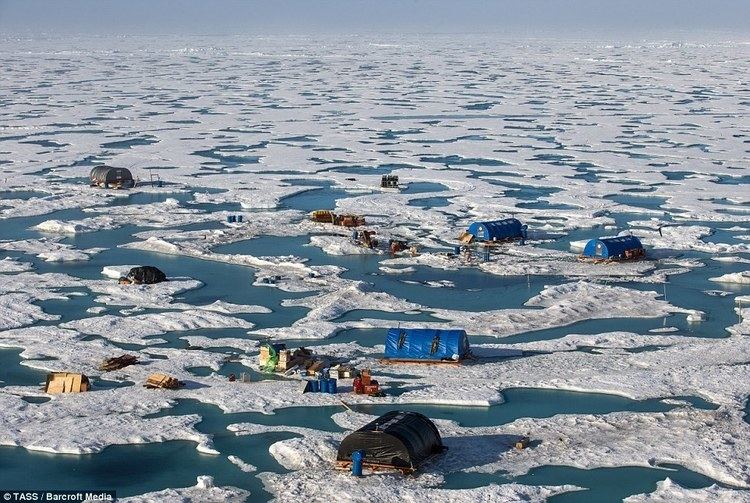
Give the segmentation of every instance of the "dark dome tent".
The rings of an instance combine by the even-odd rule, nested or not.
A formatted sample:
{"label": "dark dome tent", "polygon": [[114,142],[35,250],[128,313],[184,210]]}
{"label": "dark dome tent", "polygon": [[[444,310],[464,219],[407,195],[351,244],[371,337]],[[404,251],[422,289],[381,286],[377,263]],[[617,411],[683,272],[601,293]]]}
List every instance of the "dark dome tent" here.
{"label": "dark dome tent", "polygon": [[344,438],[339,448],[337,456],[337,468],[347,469],[351,464],[352,453],[359,450],[364,451],[363,466],[373,469],[398,469],[405,473],[414,472],[426,459],[445,450],[438,430],[429,418],[419,413],[407,411],[390,411]]}
{"label": "dark dome tent", "polygon": [[590,240],[586,245],[583,252],[584,257],[596,259],[623,260],[641,258],[646,254],[640,241],[637,237],[630,235],[614,237],[594,239]]}
{"label": "dark dome tent", "polygon": [[522,224],[518,219],[511,218],[501,220],[481,222],[475,222],[471,224],[461,238],[462,240],[491,241],[500,241],[525,240],[527,236],[527,226]]}
{"label": "dark dome tent", "polygon": [[129,283],[138,284],[153,284],[166,281],[166,276],[162,271],[155,267],[151,266],[138,266],[140,267],[135,267],[130,270],[125,278]]}
{"label": "dark dome tent", "polygon": [[91,186],[97,186],[105,188],[131,188],[135,186],[135,182],[131,173],[127,168],[118,168],[102,165],[94,167],[91,171],[90,176]]}
{"label": "dark dome tent", "polygon": [[402,361],[427,361],[431,362],[440,361],[458,362],[468,357],[470,352],[468,339],[465,330],[453,329],[442,330],[436,329],[414,329],[390,328],[387,333],[384,356],[387,360]]}

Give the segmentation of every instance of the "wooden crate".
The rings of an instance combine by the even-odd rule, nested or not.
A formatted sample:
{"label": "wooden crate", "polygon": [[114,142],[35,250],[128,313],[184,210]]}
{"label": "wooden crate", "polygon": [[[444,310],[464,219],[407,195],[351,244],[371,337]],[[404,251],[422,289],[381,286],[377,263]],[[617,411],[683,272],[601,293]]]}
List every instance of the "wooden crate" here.
{"label": "wooden crate", "polygon": [[45,388],[45,392],[51,394],[87,392],[90,388],[90,383],[88,377],[80,373],[52,372],[47,377]]}
{"label": "wooden crate", "polygon": [[159,373],[155,373],[150,375],[144,385],[144,387],[151,389],[159,388],[166,389],[176,389],[181,385],[178,379],[174,377]]}

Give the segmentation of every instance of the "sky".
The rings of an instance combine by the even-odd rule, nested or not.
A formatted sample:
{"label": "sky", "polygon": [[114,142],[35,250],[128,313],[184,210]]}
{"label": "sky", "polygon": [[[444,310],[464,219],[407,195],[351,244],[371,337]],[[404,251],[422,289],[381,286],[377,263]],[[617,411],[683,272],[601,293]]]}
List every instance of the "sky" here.
{"label": "sky", "polygon": [[550,35],[659,35],[663,33],[682,33],[688,36],[700,32],[710,32],[727,37],[750,34],[750,0],[338,0],[0,0],[0,34],[29,34],[42,33],[85,34],[265,34],[450,33],[484,33]]}

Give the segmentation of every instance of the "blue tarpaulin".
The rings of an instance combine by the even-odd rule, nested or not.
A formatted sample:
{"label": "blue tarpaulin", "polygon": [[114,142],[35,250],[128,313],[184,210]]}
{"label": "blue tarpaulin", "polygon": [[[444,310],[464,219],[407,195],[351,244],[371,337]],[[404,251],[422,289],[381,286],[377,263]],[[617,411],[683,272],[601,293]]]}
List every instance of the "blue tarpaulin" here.
{"label": "blue tarpaulin", "polygon": [[469,344],[465,330],[452,329],[448,330],[428,329],[413,329],[389,328],[385,346],[385,358],[390,359],[415,360],[460,360],[469,355]]}
{"label": "blue tarpaulin", "polygon": [[474,236],[477,240],[482,241],[505,240],[510,239],[526,239],[526,226],[521,223],[518,219],[512,218],[502,220],[483,222],[475,222],[471,224],[467,230],[468,233]]}
{"label": "blue tarpaulin", "polygon": [[588,242],[584,248],[583,255],[589,257],[611,258],[612,259],[623,258],[627,250],[642,250],[642,245],[640,241],[637,237],[630,235],[616,237],[593,239]]}

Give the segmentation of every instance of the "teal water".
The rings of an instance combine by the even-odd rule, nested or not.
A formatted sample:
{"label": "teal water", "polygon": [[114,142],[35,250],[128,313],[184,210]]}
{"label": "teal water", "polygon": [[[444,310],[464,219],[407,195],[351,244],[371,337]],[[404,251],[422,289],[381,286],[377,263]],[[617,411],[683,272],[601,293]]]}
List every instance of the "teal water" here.
{"label": "teal water", "polygon": [[425,198],[413,199],[409,201],[408,205],[426,208],[431,208],[444,207],[450,204],[450,197],[429,197]]}
{"label": "teal water", "polygon": [[[197,453],[192,442],[176,441],[145,445],[112,446],[95,455],[56,455],[33,452],[13,447],[0,447],[0,487],[19,489],[37,488],[37,480],[44,480],[51,487],[66,489],[89,487],[100,489],[116,488],[121,497],[169,487],[192,486],[197,475],[212,474],[218,484],[232,485],[250,490],[254,494],[253,501],[267,501],[269,497],[254,474],[244,473],[226,459],[227,455],[234,455],[258,467],[258,471],[285,472],[267,452],[272,443],[297,435],[286,432],[272,432],[238,437],[226,429],[228,424],[246,422],[258,424],[314,428],[322,431],[339,432],[343,430],[330,420],[331,414],[344,410],[337,406],[315,408],[315,415],[307,408],[282,409],[271,415],[255,413],[223,414],[217,407],[190,400],[181,400],[175,407],[150,416],[198,414],[204,419],[195,427],[201,432],[212,435],[215,447],[221,454],[217,456]],[[580,394],[580,400],[574,397],[575,393],[539,390],[508,390],[505,394],[509,402],[489,409],[509,411],[505,415],[473,408],[448,408],[433,406],[410,406],[409,410],[419,410],[435,418],[458,419],[466,426],[503,424],[521,416],[514,411],[516,399],[534,413],[530,417],[545,417],[560,413],[600,413],[618,410],[649,411],[668,410],[667,406],[653,400],[640,402],[606,395]],[[446,476],[446,488],[474,487],[490,483],[516,482],[534,484],[574,484],[590,488],[592,496],[618,497],[643,491],[644,483],[652,484],[676,473],[644,468],[619,468],[586,471],[564,467],[541,467],[526,475],[514,479],[488,475],[459,472]],[[702,482],[711,480],[677,466],[679,480]],[[357,406],[356,411],[380,414],[393,406]],[[623,487],[609,496],[601,492],[608,484],[618,483]],[[30,470],[34,472],[35,478],[23,477]],[[581,501],[575,496],[561,501]],[[614,498],[601,501],[619,501]],[[688,487],[703,487],[708,484]]]}
{"label": "teal water", "polygon": [[[613,395],[594,393],[584,393],[567,391],[524,388],[511,388],[502,391],[505,402],[499,405],[484,407],[445,406],[414,404],[408,406],[409,410],[422,413],[431,418],[453,420],[467,427],[474,427],[506,424],[525,417],[544,418],[560,414],[604,414],[621,411],[640,412],[665,412],[676,407],[663,403],[660,399],[636,400]],[[379,415],[393,409],[393,405],[349,405],[358,412]],[[693,396],[689,400],[696,407],[710,409],[717,408],[713,405]]]}
{"label": "teal water", "polygon": [[13,348],[0,348],[0,386],[8,385],[27,386],[35,386],[45,382],[46,376],[45,372],[20,364],[21,357],[19,356],[22,350]]}
{"label": "teal water", "polygon": [[[196,475],[213,475],[218,483],[246,488],[254,494],[253,500],[269,500],[255,474],[244,473],[225,458],[231,454],[259,467],[259,471],[285,471],[267,452],[272,443],[296,435],[282,432],[237,437],[225,427],[238,422],[309,427],[332,432],[341,431],[329,417],[343,407],[287,408],[273,414],[224,414],[216,407],[186,399],[156,415],[199,414],[203,419],[196,429],[212,435],[220,456],[199,454],[194,443],[181,441],[147,445],[112,446],[98,454],[79,456],[38,453],[15,447],[0,447],[0,488],[38,488],[38,479],[55,488],[117,488],[121,496],[168,488],[194,485]],[[348,270],[342,276],[365,281],[373,291],[384,291],[427,307],[417,313],[387,313],[361,309],[345,313],[336,321],[352,321],[371,318],[399,321],[436,321],[429,307],[481,311],[523,307],[524,302],[547,286],[566,282],[560,277],[498,277],[469,268],[451,272],[418,266],[412,273],[392,275],[379,272],[379,264],[388,255],[332,256],[309,244],[309,236],[275,237],[267,236],[216,247],[215,252],[260,255],[297,255],[312,265],[338,265]],[[288,293],[274,288],[251,286],[256,274],[249,267],[119,248],[135,239],[131,235],[149,228],[130,225],[121,228],[65,237],[63,241],[81,248],[104,246],[109,249],[82,263],[49,263],[21,253],[0,253],[31,262],[37,272],[61,272],[82,278],[101,279],[101,268],[113,264],[154,264],[171,276],[192,276],[205,284],[179,295],[177,301],[204,305],[219,299],[234,303],[263,305],[273,310],[270,314],[239,314],[259,328],[288,326],[305,315],[307,308],[281,306],[281,301],[309,295]],[[666,286],[666,298],[680,306],[709,312],[707,321],[689,324],[682,313],[664,318],[587,320],[567,326],[518,334],[501,340],[508,343],[558,338],[573,333],[597,333],[616,330],[643,332],[665,326],[677,326],[679,336],[724,337],[724,328],[736,321],[731,298],[706,295],[705,290],[722,289],[737,294],[750,294],[749,286],[710,283],[707,278],[745,269],[742,265],[712,261],[709,254],[677,252],[673,255],[700,259],[707,265],[684,275],[673,275]],[[447,475],[445,488],[475,487],[490,483],[575,484],[588,490],[556,497],[552,501],[619,501],[627,495],[654,490],[657,481],[669,477],[688,487],[705,487],[714,481],[682,467],[655,468],[629,467],[583,470],[561,466],[544,466],[518,478],[499,474],[456,473]],[[434,418],[454,420],[465,426],[503,425],[523,417],[545,418],[558,414],[602,414],[619,411],[662,412],[676,408],[659,399],[635,400],[612,395],[533,389],[504,389],[505,403],[491,407],[403,406]],[[283,200],[284,207],[305,211],[334,207],[338,199],[351,196],[324,181],[294,181],[295,185],[315,187]],[[45,373],[20,364],[20,349],[0,349],[0,386],[18,385],[35,387],[44,380]],[[95,295],[82,288],[62,289],[63,293],[85,293],[68,299],[38,302],[44,311],[61,316],[54,324],[88,316],[86,309],[95,305]],[[3,239],[22,239],[43,236],[29,227],[51,218],[66,220],[92,216],[77,209],[54,212],[43,216],[0,221]],[[125,197],[112,199],[108,206],[159,203],[170,197],[203,211],[235,210],[235,204],[195,205],[191,191],[152,194],[134,192]],[[188,348],[185,336],[201,335],[218,340],[227,337],[261,339],[249,329],[174,331],[157,337],[167,340],[158,347]],[[287,341],[290,347],[354,341],[369,347],[383,344],[385,329],[369,330],[346,330],[325,341]],[[522,199],[526,208],[555,208],[539,200],[557,189],[494,181],[506,186],[508,195]],[[543,246],[567,250],[570,241],[607,233],[600,228],[575,231]],[[218,375],[247,373],[252,381],[280,378],[258,373],[231,360],[218,369]],[[420,383],[413,376],[403,375],[394,367],[392,394],[397,395]],[[416,194],[446,191],[446,187],[426,181],[407,184],[404,192]],[[449,205],[449,196],[427,196],[411,200],[411,205],[428,208]],[[629,194],[617,202],[640,203],[643,208],[658,209],[663,200]],[[736,233],[718,229],[706,242],[736,243]],[[629,221],[643,218],[642,213],[614,214],[619,230],[627,230]],[[378,415],[394,408],[388,405],[357,405],[356,411]],[[664,293],[663,285],[628,283],[627,287]],[[714,409],[714,405],[695,397],[678,397],[699,408]],[[185,230],[223,227],[219,218],[215,222],[182,226]],[[96,380],[95,390],[134,384]],[[237,356],[239,349],[219,346],[207,350]],[[193,367],[189,371],[198,377],[214,372],[207,367]],[[253,164],[246,159],[229,159],[221,153],[224,164]],[[429,282],[452,281],[451,288],[431,288]],[[350,167],[351,174],[368,173],[367,167]],[[27,398],[31,406],[44,407],[42,400]],[[497,339],[470,337],[477,344]],[[566,163],[565,159],[546,157],[543,161]],[[123,349],[141,349],[140,345],[118,345]],[[470,165],[475,159],[457,160]],[[39,196],[31,190],[24,197]],[[34,480],[23,474],[34,472]]]}
{"label": "teal water", "polygon": [[620,204],[651,210],[662,210],[662,205],[666,202],[666,198],[654,196],[639,196],[620,193],[615,195],[605,196],[605,198]]}
{"label": "teal water", "polygon": [[585,489],[548,498],[549,503],[571,503],[576,502],[617,503],[631,495],[654,492],[658,482],[668,478],[684,487],[694,489],[707,487],[717,482],[710,478],[677,465],[664,465],[657,468],[635,467],[601,468],[587,470],[566,466],[545,466],[533,469],[527,474],[515,477],[502,474],[486,474],[466,472],[460,472],[448,475],[446,479],[445,487],[452,489],[472,488],[490,484],[518,483],[532,485],[556,485],[571,484]]}
{"label": "teal water", "polygon": [[[455,271],[446,271],[425,267],[417,267],[415,272],[399,274],[386,274],[379,271],[380,260],[387,259],[389,255],[354,255],[342,256],[328,255],[316,246],[308,246],[309,236],[281,237],[268,236],[214,247],[216,253],[260,255],[279,255],[290,254],[306,258],[309,265],[337,265],[348,270],[341,276],[350,279],[363,280],[371,284],[375,290],[389,292],[403,299],[423,305],[438,308],[470,310],[477,311],[515,307],[521,307],[528,298],[541,292],[545,285],[558,284],[565,281],[558,277],[495,276],[486,274],[476,269],[461,268]],[[450,281],[455,285],[447,288],[432,287],[427,282]]]}
{"label": "teal water", "polygon": [[33,198],[43,198],[50,195],[44,192],[31,190],[18,190],[16,191],[0,191],[0,199],[20,199],[27,200]]}
{"label": "teal water", "polygon": [[322,182],[310,181],[308,184],[301,181],[295,181],[291,184],[303,186],[307,185],[317,187],[283,198],[281,202],[282,207],[299,210],[305,212],[310,212],[316,210],[334,210],[336,206],[336,200],[350,196],[346,191],[339,189],[334,189],[330,188],[330,182]]}

